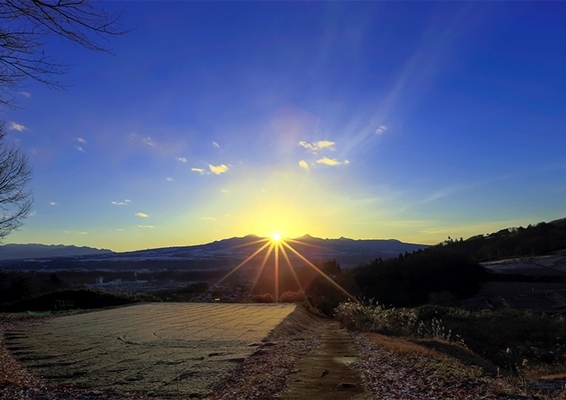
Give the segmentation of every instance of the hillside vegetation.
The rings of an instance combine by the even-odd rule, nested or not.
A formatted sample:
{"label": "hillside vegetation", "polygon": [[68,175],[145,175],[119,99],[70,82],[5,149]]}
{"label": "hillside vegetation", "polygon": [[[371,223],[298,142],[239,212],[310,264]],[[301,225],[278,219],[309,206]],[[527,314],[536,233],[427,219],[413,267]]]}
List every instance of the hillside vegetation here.
{"label": "hillside vegetation", "polygon": [[[563,377],[566,370],[566,319],[557,308],[551,315],[527,309],[512,309],[508,306],[480,311],[471,311],[460,308],[461,300],[475,293],[485,280],[500,280],[507,285],[518,277],[511,275],[488,273],[480,266],[480,262],[514,258],[526,259],[566,249],[566,218],[548,223],[541,223],[533,226],[505,229],[495,233],[457,240],[449,239],[428,249],[386,260],[377,259],[352,271],[346,281],[350,283],[350,289],[361,299],[361,303],[342,301],[333,313],[349,330],[375,332],[381,334],[406,338],[421,346],[428,347],[457,359],[468,365],[475,365],[488,375],[510,374],[527,380],[553,374]],[[561,286],[566,282],[559,270],[552,280]],[[521,279],[535,281],[541,277],[524,275]],[[564,383],[557,382],[560,391]]]}
{"label": "hillside vegetation", "polygon": [[474,293],[487,278],[487,274],[479,263],[499,259],[538,256],[566,248],[566,218],[548,223],[542,222],[533,226],[504,229],[492,234],[474,236],[466,240],[461,239],[455,240],[450,238],[440,244],[409,254],[401,254],[396,258],[384,260],[379,258],[352,271],[350,278],[352,292],[361,298],[372,299],[381,303],[394,306],[416,306],[424,304],[458,305],[461,299]]}

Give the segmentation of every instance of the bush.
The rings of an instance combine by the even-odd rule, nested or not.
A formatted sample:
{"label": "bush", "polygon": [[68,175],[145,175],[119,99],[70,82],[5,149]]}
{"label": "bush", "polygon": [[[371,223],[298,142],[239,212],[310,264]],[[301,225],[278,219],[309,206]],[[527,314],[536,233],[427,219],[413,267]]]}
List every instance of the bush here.
{"label": "bush", "polygon": [[348,330],[371,331],[389,335],[410,337],[416,339],[430,338],[454,342],[470,350],[504,370],[511,372],[519,372],[523,367],[546,365],[566,365],[566,319],[562,316],[550,316],[518,310],[508,310],[471,312],[456,308],[429,305],[411,309],[399,308],[387,308],[379,304],[366,305],[350,302],[340,303],[335,312],[336,317]]}
{"label": "bush", "polygon": [[352,329],[367,330],[393,336],[411,336],[416,334],[417,330],[417,320],[415,312],[410,309],[405,309],[387,308],[377,303],[373,305],[364,305],[359,303],[347,302],[341,304],[336,308],[335,313],[336,318],[342,322],[347,328]]}
{"label": "bush", "polygon": [[139,302],[159,302],[161,300],[154,296],[148,295],[133,295],[121,293],[119,294],[106,292],[101,290],[81,289],[75,290],[64,290],[52,292],[32,298],[28,300],[19,301],[3,307],[3,311],[14,312],[19,312],[28,310],[39,311],[44,311],[53,310],[58,301],[62,301],[68,304],[72,304],[72,308],[88,309],[92,309],[129,304]]}
{"label": "bush", "polygon": [[287,291],[283,292],[279,299],[280,302],[287,303],[294,303],[302,301],[304,297],[304,293],[301,291]]}
{"label": "bush", "polygon": [[269,293],[265,293],[267,294],[255,295],[253,296],[252,301],[258,303],[273,303],[274,301],[273,296]]}

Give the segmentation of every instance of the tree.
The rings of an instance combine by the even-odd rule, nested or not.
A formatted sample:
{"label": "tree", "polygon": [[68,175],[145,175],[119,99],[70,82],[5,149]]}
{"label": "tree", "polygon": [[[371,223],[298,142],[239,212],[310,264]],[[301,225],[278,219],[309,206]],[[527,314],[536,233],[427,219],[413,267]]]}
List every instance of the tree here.
{"label": "tree", "polygon": [[108,13],[100,3],[87,0],[1,0],[0,5],[0,89],[0,104],[10,107],[14,105],[14,99],[10,95],[10,91],[18,91],[22,82],[28,78],[38,81],[51,87],[63,87],[56,77],[66,72],[68,65],[46,55],[43,49],[46,38],[53,36],[65,39],[82,47],[92,50],[110,52],[103,43],[108,41],[110,37],[121,35],[126,33],[121,24],[122,13]]}
{"label": "tree", "polygon": [[[22,82],[29,78],[54,88],[64,87],[56,77],[67,72],[68,65],[46,55],[43,48],[48,37],[58,37],[90,50],[109,52],[108,48],[102,44],[110,38],[126,33],[121,24],[121,13],[109,13],[102,7],[102,3],[86,0],[1,0],[0,5],[0,106],[15,108],[15,100],[10,94],[21,90]],[[31,192],[24,189],[31,178],[31,171],[25,154],[12,146],[7,146],[4,141],[5,133],[5,124],[0,118],[0,241],[12,231],[20,226],[30,210],[32,202]]]}
{"label": "tree", "polygon": [[31,178],[31,170],[28,165],[27,157],[24,153],[12,146],[10,147],[4,143],[5,129],[5,123],[0,120],[0,208],[1,212],[0,219],[0,240],[6,236],[13,230],[19,227],[30,210],[32,202],[31,191],[26,191],[26,187]]}

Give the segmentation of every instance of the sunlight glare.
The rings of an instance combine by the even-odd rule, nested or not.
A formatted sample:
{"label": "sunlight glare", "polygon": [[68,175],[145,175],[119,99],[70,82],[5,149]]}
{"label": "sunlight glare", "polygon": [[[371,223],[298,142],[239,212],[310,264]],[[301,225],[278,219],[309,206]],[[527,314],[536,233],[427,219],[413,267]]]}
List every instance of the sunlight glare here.
{"label": "sunlight glare", "polygon": [[274,283],[274,298],[275,302],[279,302],[281,281],[280,283],[280,255],[285,260],[285,264],[291,272],[291,275],[297,284],[301,292],[306,292],[287,253],[287,250],[295,255],[320,276],[341,292],[351,300],[358,303],[358,300],[325,273],[296,250],[288,241],[298,244],[307,244],[295,239],[283,239],[279,233],[275,233],[270,237],[264,237],[250,243],[241,246],[247,246],[261,244],[252,254],[221,278],[214,286],[218,285],[242,268],[249,262],[265,250],[262,261],[257,270],[251,286],[252,293],[266,267],[271,256],[273,261]]}

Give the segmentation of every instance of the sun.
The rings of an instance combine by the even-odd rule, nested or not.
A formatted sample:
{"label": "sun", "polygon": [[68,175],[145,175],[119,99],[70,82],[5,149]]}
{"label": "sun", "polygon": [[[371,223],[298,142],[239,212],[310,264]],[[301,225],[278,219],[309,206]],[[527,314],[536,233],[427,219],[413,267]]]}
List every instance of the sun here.
{"label": "sun", "polygon": [[309,267],[329,283],[353,301],[358,302],[356,298],[348,292],[318,267],[310,261],[292,246],[292,243],[297,244],[302,244],[302,242],[296,239],[284,238],[278,231],[269,237],[261,237],[256,240],[238,247],[259,245],[259,247],[243,261],[224,275],[214,286],[218,285],[242,268],[249,262],[256,257],[260,257],[260,253],[265,253],[261,257],[262,260],[257,269],[250,291],[253,293],[255,286],[263,275],[265,270],[273,269],[273,282],[274,286],[273,291],[275,302],[278,302],[280,298],[280,290],[283,283],[280,280],[280,274],[281,270],[287,267],[301,292],[305,291],[299,277],[295,271],[295,267],[292,265],[290,255],[298,258]]}

